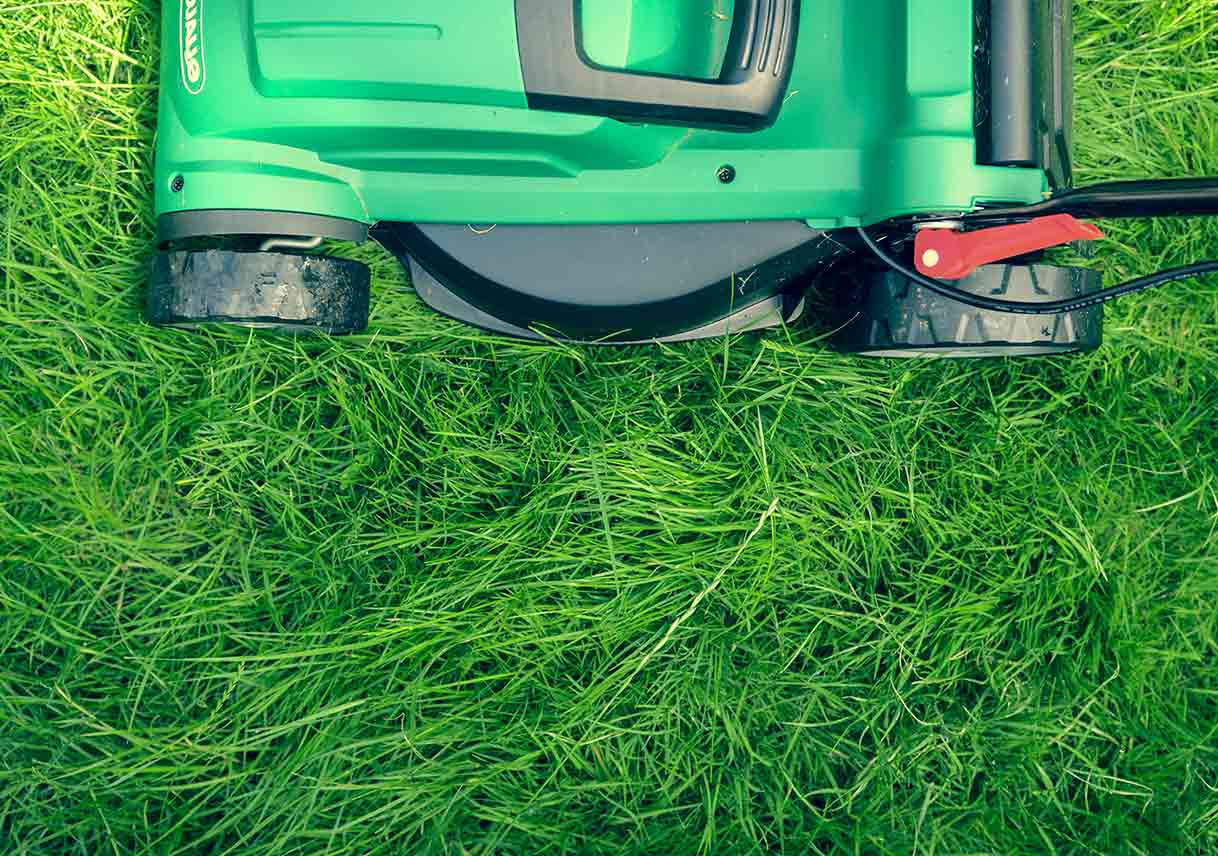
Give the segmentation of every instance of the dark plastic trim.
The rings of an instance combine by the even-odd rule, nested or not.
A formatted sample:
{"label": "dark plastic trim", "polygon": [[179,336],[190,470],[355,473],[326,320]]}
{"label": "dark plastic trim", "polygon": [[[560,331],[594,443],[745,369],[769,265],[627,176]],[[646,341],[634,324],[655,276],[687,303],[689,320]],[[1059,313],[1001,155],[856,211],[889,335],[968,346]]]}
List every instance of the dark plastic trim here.
{"label": "dark plastic trim", "polygon": [[[684,332],[647,339],[603,341],[579,340],[581,344],[616,345],[631,345],[684,342],[771,329],[798,321],[804,312],[805,302],[801,295],[782,293],[755,303],[724,318]],[[412,283],[418,295],[430,308],[454,320],[499,334],[534,341],[547,341],[547,337],[532,329],[513,325],[481,310],[455,294],[415,261],[409,260],[409,267]]]}
{"label": "dark plastic trim", "polygon": [[161,214],[157,220],[157,242],[162,246],[173,241],[200,237],[248,235],[321,237],[361,243],[368,239],[370,226],[361,222],[321,215],[289,212],[236,209],[205,209]]}
{"label": "dark plastic trim", "polygon": [[607,69],[593,64],[583,50],[579,29],[578,0],[515,0],[520,57],[529,107],[536,109],[611,117],[625,121],[647,122],[713,129],[758,131],[775,123],[790,82],[799,30],[800,0],[736,0],[733,27],[722,73],[717,81]]}
{"label": "dark plastic trim", "polygon": [[[415,281],[422,297],[430,304],[441,302],[440,311],[476,325],[508,333],[535,328],[560,340],[622,342],[670,340],[730,317],[779,296],[788,318],[795,309],[789,298],[802,292],[817,269],[845,252],[840,244],[809,228],[806,239],[766,260],[747,265],[748,279],[737,283],[738,269],[726,269],[691,288],[673,292],[666,277],[654,294],[642,293],[613,302],[582,303],[575,298],[564,300],[528,293],[481,272],[431,239],[423,225],[382,221],[370,234],[405,265],[425,271],[428,279]],[[573,229],[568,248],[530,261],[540,269],[569,271],[577,277],[582,242],[595,239],[587,233],[589,227],[550,227],[560,232]],[[676,238],[665,260],[653,256],[648,267],[679,266],[688,256],[687,238]],[[432,282],[476,311],[470,312],[447,299],[445,293],[426,294],[425,290]],[[615,296],[612,283],[583,283]],[[529,249],[529,260],[538,251]]]}

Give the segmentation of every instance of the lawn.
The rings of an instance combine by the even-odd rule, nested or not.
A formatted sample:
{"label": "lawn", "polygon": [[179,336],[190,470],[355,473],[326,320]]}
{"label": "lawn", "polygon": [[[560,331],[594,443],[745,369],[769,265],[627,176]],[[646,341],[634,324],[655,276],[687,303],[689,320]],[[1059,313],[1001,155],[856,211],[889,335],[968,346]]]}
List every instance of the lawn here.
{"label": "lawn", "polygon": [[[0,852],[7,854],[536,854],[540,853],[1209,854],[1218,850],[1218,277],[1138,296],[1109,308],[1106,347],[1082,358],[962,363],[871,362],[832,355],[808,328],[674,347],[612,349],[514,344],[426,312],[386,252],[360,249],[374,265],[375,315],[366,337],[302,340],[243,332],[154,331],[139,320],[143,266],[151,247],[158,8],[152,0],[0,0]],[[1078,155],[1082,180],[1218,173],[1218,3],[1212,0],[1088,0],[1078,8]],[[1097,258],[1111,281],[1218,254],[1218,220],[1115,223]]]}

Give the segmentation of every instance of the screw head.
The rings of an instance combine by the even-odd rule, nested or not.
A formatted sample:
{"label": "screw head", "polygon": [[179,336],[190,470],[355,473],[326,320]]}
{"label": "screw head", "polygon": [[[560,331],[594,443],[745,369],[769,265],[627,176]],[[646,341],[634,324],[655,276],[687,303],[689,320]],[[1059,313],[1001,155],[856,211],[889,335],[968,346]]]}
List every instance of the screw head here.
{"label": "screw head", "polygon": [[736,177],[736,169],[730,165],[724,165],[719,168],[717,172],[718,179],[721,183],[728,184],[732,183]]}
{"label": "screw head", "polygon": [[178,175],[172,178],[171,187],[172,192],[176,193],[181,192],[184,187],[185,181],[183,176]]}

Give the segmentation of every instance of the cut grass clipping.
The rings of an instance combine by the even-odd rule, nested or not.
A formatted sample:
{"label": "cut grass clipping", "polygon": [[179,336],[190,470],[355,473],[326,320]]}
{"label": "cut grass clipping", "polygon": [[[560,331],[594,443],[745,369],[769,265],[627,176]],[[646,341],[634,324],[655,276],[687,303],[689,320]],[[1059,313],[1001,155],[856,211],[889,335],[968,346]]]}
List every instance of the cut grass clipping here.
{"label": "cut grass clipping", "polygon": [[[243,331],[160,332],[139,321],[142,265],[150,250],[157,10],[150,0],[0,3],[0,851],[10,854],[537,854],[542,853],[1213,854],[1218,848],[1218,288],[1215,278],[1133,298],[1110,309],[1107,347],[1084,358],[959,364],[872,363],[832,355],[806,330],[691,345],[618,350],[514,344],[449,322],[423,309],[389,256],[372,247],[377,309],[369,335],[346,341],[298,340]],[[1090,0],[1077,6],[1081,180],[1218,173],[1218,7],[1210,0]],[[1218,220],[1114,224],[1098,260],[1113,281],[1218,254]]]}

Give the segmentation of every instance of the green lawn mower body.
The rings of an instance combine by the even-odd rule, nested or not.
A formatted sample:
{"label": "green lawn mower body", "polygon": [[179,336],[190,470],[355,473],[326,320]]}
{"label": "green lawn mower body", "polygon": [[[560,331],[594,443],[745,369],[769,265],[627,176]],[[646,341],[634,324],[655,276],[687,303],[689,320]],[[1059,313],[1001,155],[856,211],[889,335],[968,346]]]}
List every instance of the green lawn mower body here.
{"label": "green lawn mower body", "polygon": [[[176,0],[166,5],[157,169],[157,213],[162,216],[201,210],[277,210],[320,214],[371,225],[378,222],[551,225],[669,223],[700,221],[800,220],[822,230],[883,220],[902,214],[969,210],[986,201],[1034,202],[1046,188],[1043,169],[980,165],[977,158],[974,0],[821,0],[770,4],[787,12],[802,5],[790,56],[774,56],[792,75],[772,127],[743,132],[636,123],[529,107],[520,44],[528,39],[536,8],[578,7],[582,46],[590,62],[636,70],[639,88],[647,87],[650,73],[718,77],[733,25],[732,0],[688,0],[475,0],[391,3],[375,0]],[[193,43],[177,8],[197,16]],[[718,178],[725,164],[737,173],[729,185]]]}
{"label": "green lawn mower body", "polygon": [[[1098,344],[1098,308],[1031,323],[962,307],[937,322],[931,294],[902,293],[886,271],[864,265],[854,228],[883,223],[949,222],[964,215],[1034,206],[1070,187],[1070,0],[414,0],[166,0],[163,17],[163,60],[156,170],[159,245],[148,296],[148,317],[160,323],[223,321],[359,329],[367,274],[310,253],[322,238],[357,241],[373,236],[409,265],[420,297],[453,317],[508,334],[619,342],[689,338],[787,322],[802,312],[809,284],[839,282],[854,323],[850,349],[891,351],[1003,345],[1050,352]],[[1013,276],[1010,264],[985,266],[959,283],[961,289],[1048,299],[1086,293],[1098,280],[1028,262]]]}

